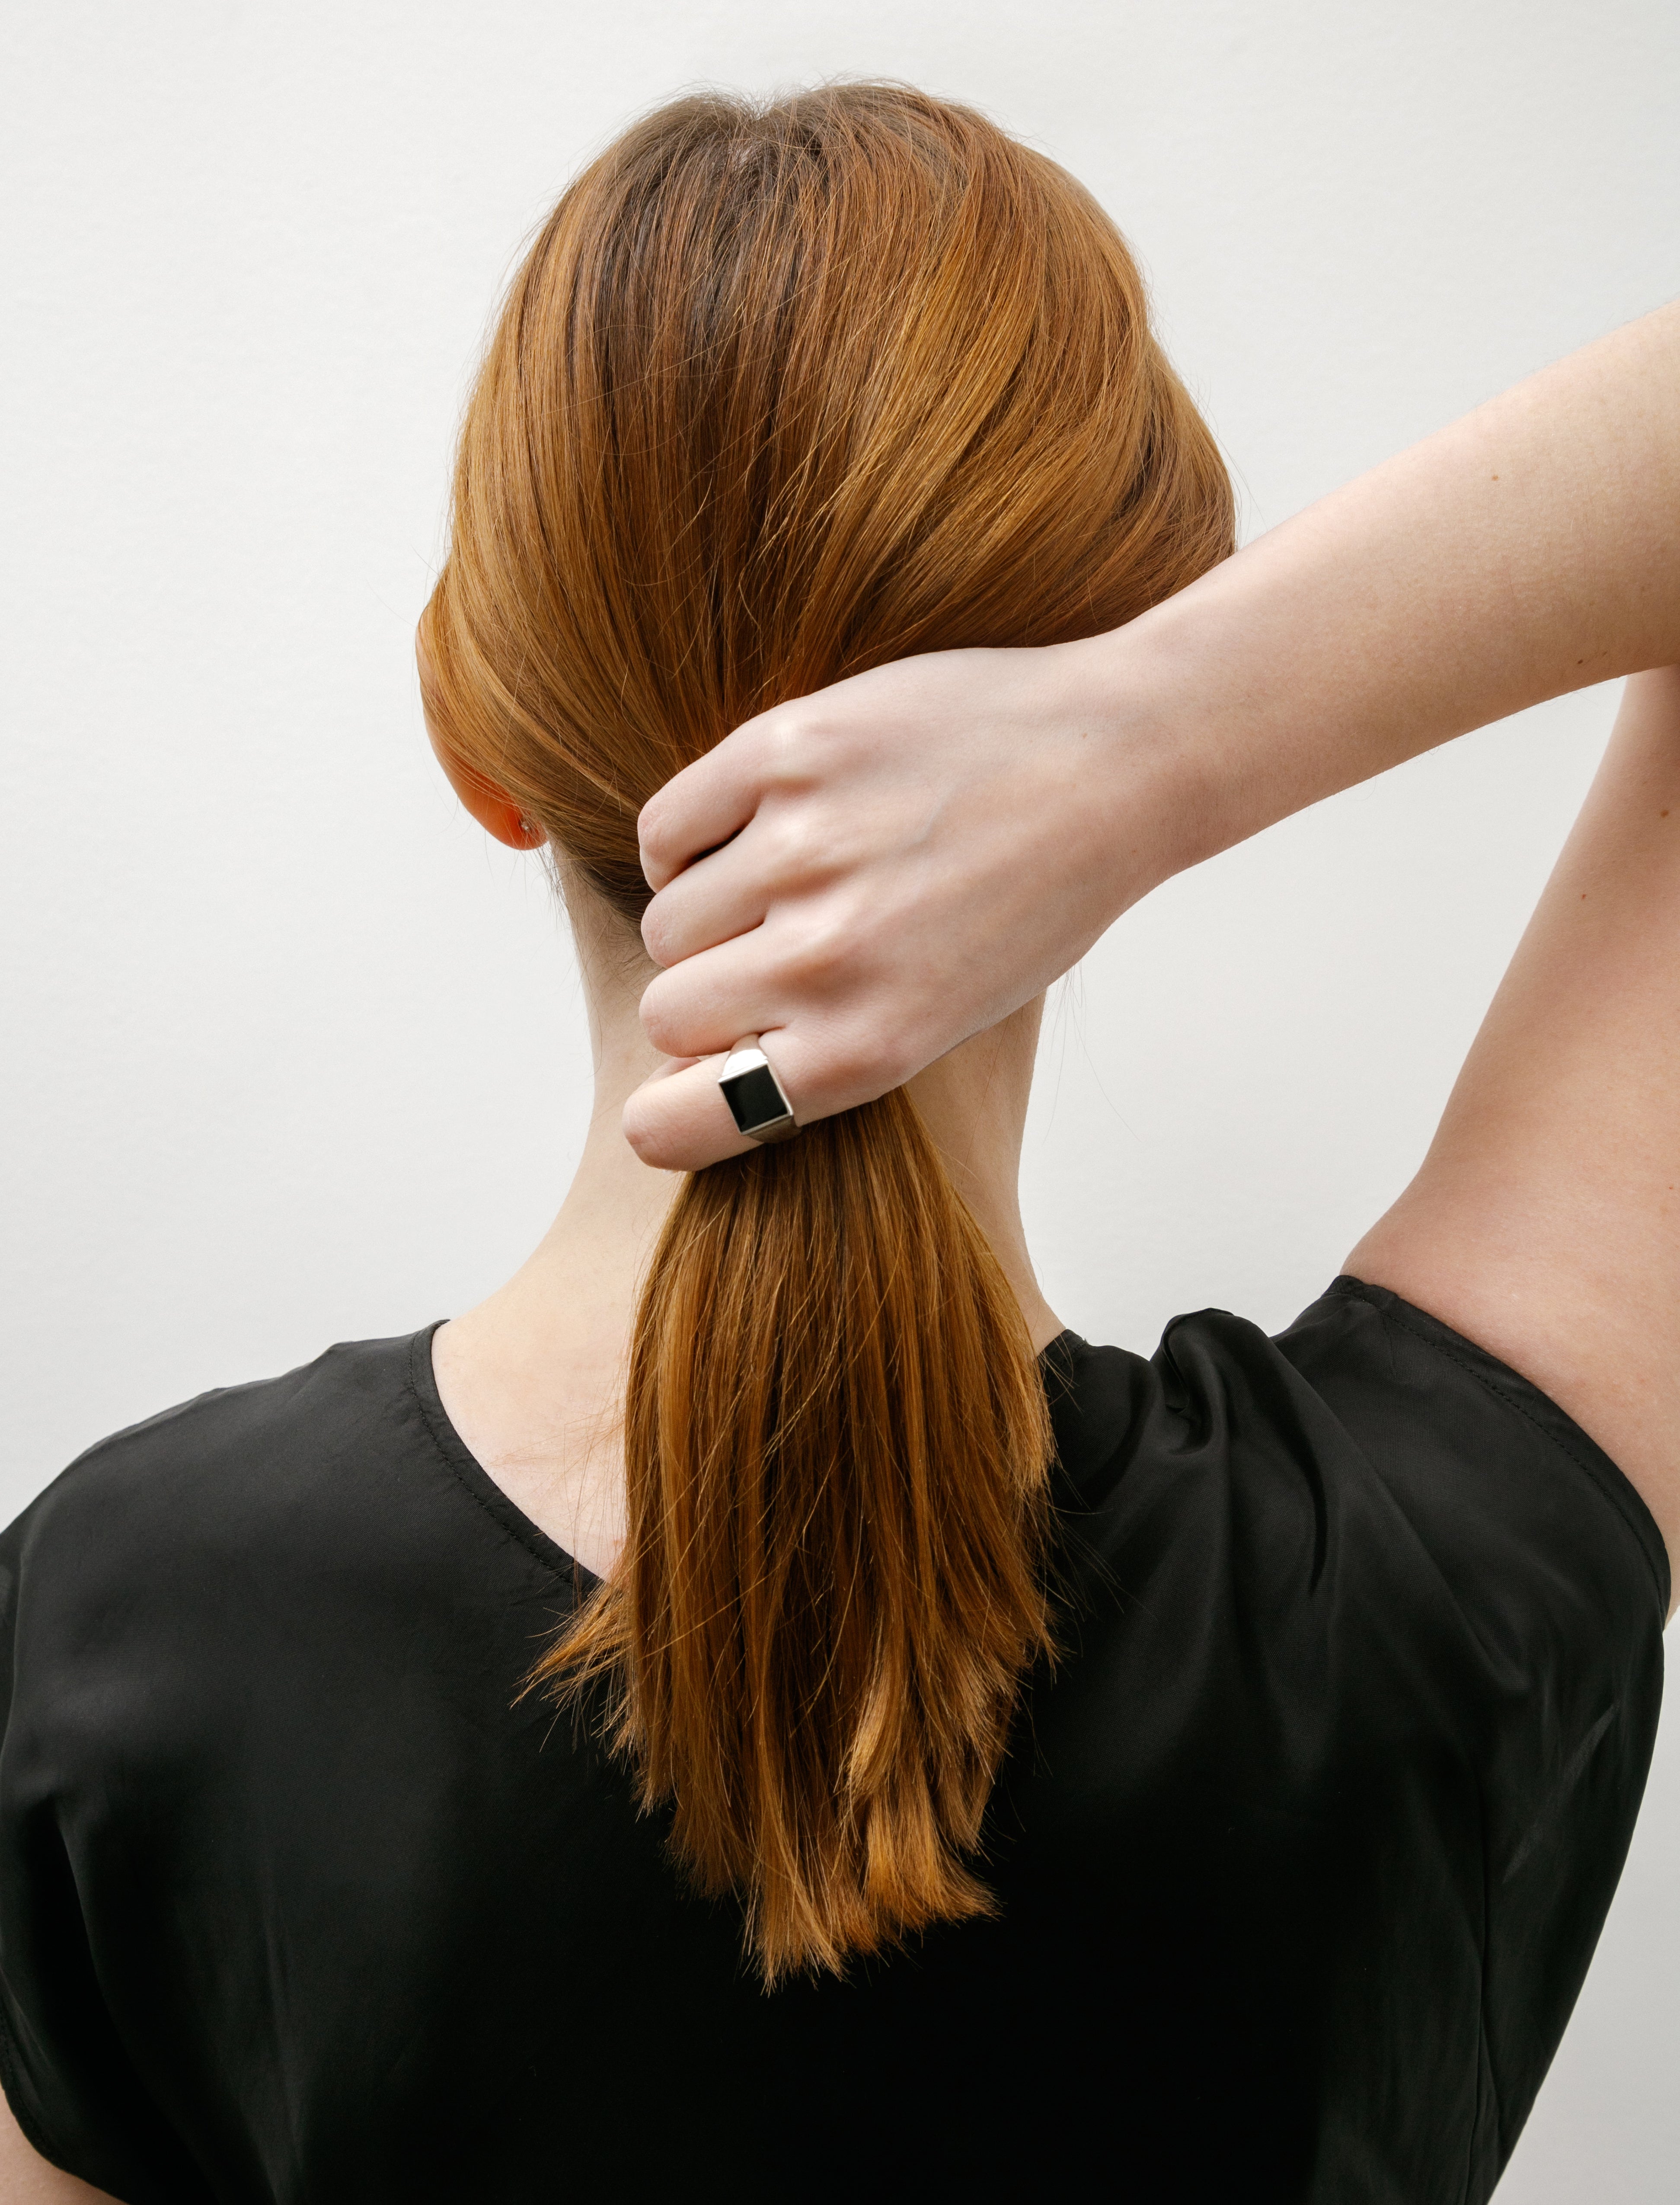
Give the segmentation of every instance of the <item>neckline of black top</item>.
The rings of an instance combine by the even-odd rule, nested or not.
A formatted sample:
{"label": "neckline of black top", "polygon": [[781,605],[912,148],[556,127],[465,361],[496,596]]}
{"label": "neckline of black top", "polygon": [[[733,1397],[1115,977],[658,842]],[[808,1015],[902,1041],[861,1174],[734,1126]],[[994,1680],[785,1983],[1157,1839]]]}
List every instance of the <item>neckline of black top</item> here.
{"label": "neckline of black top", "polygon": [[[454,1427],[440,1396],[432,1356],[433,1340],[447,1319],[437,1319],[413,1335],[408,1360],[408,1381],[434,1444],[470,1498],[542,1564],[586,1591],[600,1582],[597,1575],[566,1550],[516,1504],[478,1460]],[[1113,1433],[1110,1427],[1106,1447],[1101,1441],[1103,1427],[1080,1381],[1093,1353],[1087,1341],[1066,1328],[1040,1352],[1038,1362],[1045,1378],[1055,1445],[1055,1489],[1058,1500],[1077,1507],[1079,1489],[1113,1447]]]}
{"label": "neckline of black top", "polygon": [[[1645,1553],[1665,1617],[1671,1597],[1671,1565],[1665,1540],[1642,1496],[1616,1463],[1543,1392],[1483,1348],[1388,1289],[1342,1274],[1325,1296],[1363,1300],[1452,1360],[1513,1407],[1570,1456],[1621,1516]],[[1127,1421],[1117,1397],[1128,1391],[1127,1373],[1140,1359],[1121,1350],[1095,1348],[1070,1327],[1050,1340],[1036,1358],[1045,1381],[1054,1434],[1053,1498],[1060,1512],[1077,1513],[1096,1500],[1106,1481],[1101,1475],[1124,1446]],[[518,1507],[477,1459],[456,1430],[440,1399],[432,1359],[432,1340],[447,1319],[437,1319],[412,1336],[408,1361],[409,1384],[433,1442],[466,1493],[502,1530],[555,1574],[570,1579],[580,1596],[600,1583],[597,1575],[568,1553]],[[1167,1346],[1178,1317],[1163,1334],[1162,1349]]]}

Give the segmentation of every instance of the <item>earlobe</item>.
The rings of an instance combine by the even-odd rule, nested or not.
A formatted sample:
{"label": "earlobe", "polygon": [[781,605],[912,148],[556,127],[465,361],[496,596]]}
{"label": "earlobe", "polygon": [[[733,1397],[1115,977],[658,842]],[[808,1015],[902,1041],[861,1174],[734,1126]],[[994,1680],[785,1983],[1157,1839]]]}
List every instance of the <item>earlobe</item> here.
{"label": "earlobe", "polygon": [[547,832],[503,792],[473,769],[462,764],[442,746],[428,722],[428,734],[435,754],[458,798],[471,815],[496,839],[511,848],[524,851],[541,847],[548,841]]}
{"label": "earlobe", "polygon": [[543,846],[549,840],[545,830],[508,799],[487,788],[484,805],[468,805],[475,817],[497,840],[514,850],[527,851]]}

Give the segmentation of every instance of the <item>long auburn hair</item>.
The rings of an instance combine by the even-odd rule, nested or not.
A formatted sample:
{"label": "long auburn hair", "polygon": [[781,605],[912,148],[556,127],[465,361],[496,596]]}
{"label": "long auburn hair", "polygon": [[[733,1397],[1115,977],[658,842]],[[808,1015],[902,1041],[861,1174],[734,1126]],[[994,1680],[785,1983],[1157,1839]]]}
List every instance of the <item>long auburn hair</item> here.
{"label": "long auburn hair", "polygon": [[[712,95],[680,99],[633,126],[566,191],[513,282],[467,409],[454,480],[451,551],[426,614],[430,706],[448,750],[514,801],[631,926],[650,900],[638,859],[637,813],[667,779],[757,711],[878,663],[937,647],[1048,644],[1113,628],[1187,584],[1232,548],[1232,497],[1215,445],[1151,335],[1141,278],[1117,229],[1077,181],[978,115],[899,86],[834,85],[763,104]],[[574,1704],[590,1694],[647,1808],[668,1807],[670,1849],[703,1891],[738,1893],[763,1981],[843,1965],[934,1923],[990,1911],[977,1865],[983,1814],[1026,1671],[1052,1651],[1045,1571],[1050,1436],[1044,1394],[1022,1313],[903,1090],[684,1182],[650,1263],[636,1319],[623,1419],[628,1529],[620,1566],[555,1637],[534,1674]]]}

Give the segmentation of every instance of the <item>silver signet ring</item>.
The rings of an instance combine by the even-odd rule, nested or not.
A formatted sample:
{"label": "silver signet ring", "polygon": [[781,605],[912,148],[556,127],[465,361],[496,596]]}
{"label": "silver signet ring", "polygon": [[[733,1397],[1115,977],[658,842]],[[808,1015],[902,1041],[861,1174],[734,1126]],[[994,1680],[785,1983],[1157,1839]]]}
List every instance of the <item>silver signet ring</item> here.
{"label": "silver signet ring", "polygon": [[754,1034],[737,1041],[725,1059],[718,1082],[739,1132],[762,1144],[772,1144],[790,1138],[800,1130],[788,1098]]}

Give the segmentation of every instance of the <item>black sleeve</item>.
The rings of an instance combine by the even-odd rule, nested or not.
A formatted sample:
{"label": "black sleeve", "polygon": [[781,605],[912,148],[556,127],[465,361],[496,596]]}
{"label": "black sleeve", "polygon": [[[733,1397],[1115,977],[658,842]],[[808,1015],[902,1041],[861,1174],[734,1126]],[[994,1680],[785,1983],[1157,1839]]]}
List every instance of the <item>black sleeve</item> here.
{"label": "black sleeve", "polygon": [[1671,1593],[1667,1550],[1642,1498],[1600,1447],[1545,1394],[1483,1349],[1387,1291],[1343,1278],[1276,1343],[1358,1445],[1395,1506],[1392,1519],[1457,1616],[1459,1715],[1478,1767],[1482,1857],[1482,2070],[1477,2155],[1502,2166],[1528,2114],[1577,1996],[1626,1857],[1653,1749],[1662,1690],[1662,1633]]}
{"label": "black sleeve", "polygon": [[23,2133],[47,2160],[131,2205],[194,2205],[213,2195],[145,2087],[101,1992],[98,1957],[78,1895],[79,1839],[92,1825],[90,1794],[121,1779],[104,1751],[89,1751],[88,1741],[108,1737],[113,1679],[100,1655],[107,1618],[89,1612],[77,1571],[87,1530],[79,1524],[78,1469],[72,1468],[0,1537],[0,2080]]}

